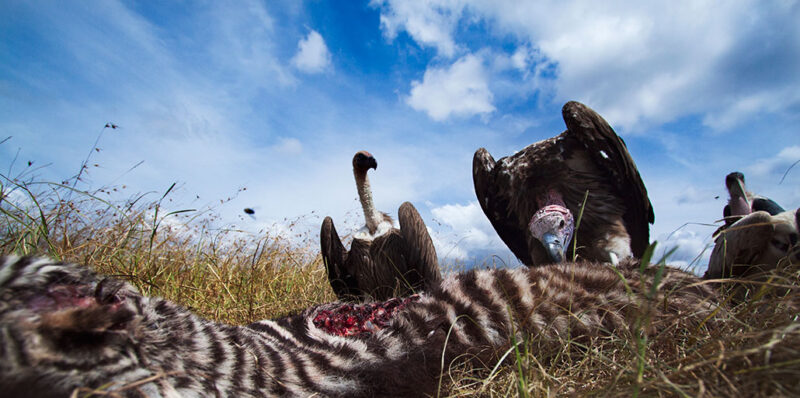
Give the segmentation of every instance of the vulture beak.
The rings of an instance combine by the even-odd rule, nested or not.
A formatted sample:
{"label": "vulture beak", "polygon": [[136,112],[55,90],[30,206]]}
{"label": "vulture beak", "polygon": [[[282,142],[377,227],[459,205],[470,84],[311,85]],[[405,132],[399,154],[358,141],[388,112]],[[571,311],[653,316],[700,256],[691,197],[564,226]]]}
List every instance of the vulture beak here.
{"label": "vulture beak", "polygon": [[557,236],[557,235],[551,232],[545,232],[542,237],[542,242],[549,256],[554,263],[559,263],[564,261],[564,252],[563,243]]}
{"label": "vulture beak", "polygon": [[741,173],[735,172],[726,176],[726,185],[728,189],[730,197],[731,215],[740,216],[749,214],[751,211],[751,204],[747,197],[744,181],[744,177]]}
{"label": "vulture beak", "polygon": [[744,201],[748,208],[752,207],[747,198],[745,189],[744,185],[742,181],[737,179],[736,183],[734,185],[734,189],[737,193],[739,197],[741,197]]}
{"label": "vulture beak", "polygon": [[538,210],[531,219],[528,227],[531,235],[543,245],[548,255],[550,262],[559,263],[566,260],[565,250],[572,238],[572,234],[574,229],[574,224],[572,216],[570,212],[566,207],[555,205],[549,205]]}

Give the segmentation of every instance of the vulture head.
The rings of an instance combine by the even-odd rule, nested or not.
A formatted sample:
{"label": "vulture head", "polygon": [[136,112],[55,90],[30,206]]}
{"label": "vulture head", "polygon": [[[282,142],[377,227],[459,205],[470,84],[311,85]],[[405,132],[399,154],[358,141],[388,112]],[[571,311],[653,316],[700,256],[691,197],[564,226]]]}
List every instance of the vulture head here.
{"label": "vulture head", "polygon": [[725,179],[725,184],[729,194],[728,204],[724,207],[723,212],[727,226],[742,217],[758,211],[765,211],[773,216],[782,213],[786,210],[773,200],[769,198],[748,191],[745,184],[745,177],[741,172],[735,171],[728,174]]}
{"label": "vulture head", "polygon": [[744,176],[741,172],[732,172],[726,176],[725,183],[730,196],[729,202],[730,208],[730,215],[735,216],[743,216],[751,213],[751,205],[748,199],[745,187]]}
{"label": "vulture head", "polygon": [[552,262],[561,262],[565,260],[565,246],[571,241],[574,229],[574,223],[572,214],[568,209],[562,206],[554,205],[550,205],[540,209],[534,214],[529,225],[529,229],[533,237],[537,239],[545,248]]}
{"label": "vulture head", "polygon": [[574,229],[574,219],[572,214],[556,191],[551,189],[542,197],[537,198],[539,208],[532,217],[528,226],[531,235],[543,245],[551,261],[557,263],[565,260],[565,247],[571,241]]}
{"label": "vulture head", "polygon": [[361,171],[365,172],[371,169],[377,169],[377,161],[369,152],[365,151],[358,151],[354,156],[352,162],[354,171]]}

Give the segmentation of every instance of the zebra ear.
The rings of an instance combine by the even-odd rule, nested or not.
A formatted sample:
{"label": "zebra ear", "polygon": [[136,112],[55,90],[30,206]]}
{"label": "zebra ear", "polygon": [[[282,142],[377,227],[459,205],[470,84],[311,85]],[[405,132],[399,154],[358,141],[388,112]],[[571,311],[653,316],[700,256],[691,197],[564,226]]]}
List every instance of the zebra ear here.
{"label": "zebra ear", "polygon": [[102,332],[123,329],[127,323],[133,319],[135,315],[134,311],[126,304],[126,286],[124,282],[108,279],[104,279],[97,284],[93,292],[89,289],[82,289],[71,286],[51,286],[38,302],[47,304],[39,306],[40,320],[38,327],[43,330],[80,333],[85,332]]}

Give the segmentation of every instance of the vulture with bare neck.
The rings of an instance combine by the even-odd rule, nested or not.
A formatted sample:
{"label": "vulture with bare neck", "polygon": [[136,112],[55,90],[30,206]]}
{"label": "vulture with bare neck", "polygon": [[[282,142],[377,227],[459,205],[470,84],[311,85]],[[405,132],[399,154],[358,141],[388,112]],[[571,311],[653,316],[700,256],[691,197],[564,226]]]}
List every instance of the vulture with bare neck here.
{"label": "vulture with bare neck", "polygon": [[367,174],[368,169],[377,169],[377,163],[374,157],[365,150],[355,153],[352,163],[359,197],[367,224],[354,234],[349,252],[344,248],[330,216],[324,219],[320,233],[321,251],[331,285],[337,296],[343,300],[368,299],[383,300],[429,289],[441,281],[436,252],[423,220],[412,204],[405,201],[400,207],[398,213],[400,228],[394,228],[391,217],[375,208]]}
{"label": "vulture with bare neck", "polygon": [[[495,161],[486,149],[480,148],[473,157],[473,180],[479,203],[499,235],[521,262],[529,266],[560,262],[576,257],[586,260],[616,263],[627,257],[641,257],[649,243],[649,224],[654,223],[654,214],[645,186],[624,142],[601,116],[585,105],[569,101],[561,110],[568,130],[555,137],[532,144],[513,155]],[[581,217],[578,231],[575,224],[580,213]],[[587,191],[585,207],[581,209]]]}

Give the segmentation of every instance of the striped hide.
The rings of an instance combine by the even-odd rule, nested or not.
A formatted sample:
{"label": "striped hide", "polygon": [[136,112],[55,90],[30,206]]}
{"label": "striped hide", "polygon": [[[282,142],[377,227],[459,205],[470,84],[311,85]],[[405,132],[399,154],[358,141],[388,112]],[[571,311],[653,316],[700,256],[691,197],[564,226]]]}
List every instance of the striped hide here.
{"label": "striped hide", "polygon": [[633,260],[623,261],[618,269],[589,263],[566,263],[528,269],[475,270],[446,277],[438,288],[399,303],[389,321],[347,336],[329,332],[323,315],[339,310],[344,303],[322,304],[285,318],[261,321],[245,326],[231,326],[203,319],[181,306],[160,298],[141,296],[130,284],[97,275],[87,267],[39,258],[4,257],[0,266],[0,387],[4,396],[67,397],[78,389],[78,397],[96,388],[122,397],[401,396],[435,395],[440,376],[454,360],[496,361],[515,342],[534,336],[556,344],[605,335],[632,336],[635,322],[647,314],[646,333],[653,333],[677,322],[686,327],[699,325],[714,308],[714,293],[695,276],[673,268],[665,268],[656,289],[651,288],[657,269],[650,267],[641,272]]}

